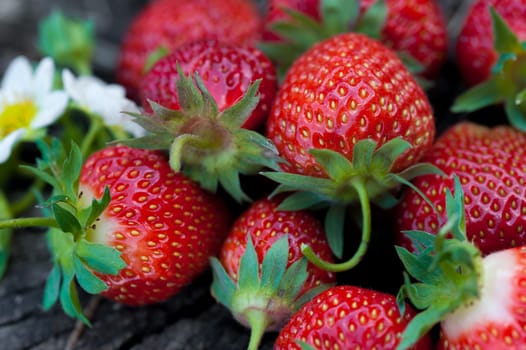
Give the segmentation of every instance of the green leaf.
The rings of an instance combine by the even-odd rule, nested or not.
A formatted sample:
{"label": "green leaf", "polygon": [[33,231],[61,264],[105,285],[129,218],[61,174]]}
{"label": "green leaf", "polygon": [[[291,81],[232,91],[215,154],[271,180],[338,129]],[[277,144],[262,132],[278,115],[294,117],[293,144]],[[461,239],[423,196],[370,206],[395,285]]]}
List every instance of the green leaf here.
{"label": "green leaf", "polygon": [[505,102],[505,111],[509,121],[511,125],[517,129],[522,131],[526,131],[526,114],[519,107],[515,102],[515,98],[508,98]]}
{"label": "green leaf", "polygon": [[396,137],[387,142],[379,147],[374,153],[372,163],[377,167],[389,171],[392,167],[398,157],[412,147],[410,143],[400,137]]}
{"label": "green leaf", "polygon": [[227,273],[222,265],[218,259],[214,257],[209,258],[210,263],[213,274],[213,280],[211,288],[212,293],[217,300],[222,304],[229,309],[232,304],[232,300],[237,288],[233,281]]}
{"label": "green leaf", "polygon": [[221,113],[221,119],[225,125],[229,126],[230,128],[234,130],[241,127],[245,122],[259,103],[260,97],[257,93],[262,79],[258,79],[250,85],[240,101],[236,103],[229,107]]}
{"label": "green leaf", "polygon": [[261,274],[261,288],[270,291],[276,291],[280,285],[286,269],[288,261],[289,250],[288,239],[288,235],[284,235],[275,242],[271,246],[266,253],[262,263]]}
{"label": "green leaf", "polygon": [[83,164],[83,159],[81,151],[77,144],[72,141],[69,155],[64,161],[61,173],[61,177],[62,183],[65,189],[64,194],[72,199],[76,198],[78,190],[77,189],[80,176],[80,172]]}
{"label": "green leaf", "polygon": [[452,233],[455,238],[461,240],[467,240],[466,231],[466,226],[464,204],[464,193],[458,176],[454,175],[454,196],[449,189],[446,189],[446,208],[447,218],[450,219],[456,218],[452,227],[451,230]]}
{"label": "green leaf", "polygon": [[156,49],[151,52],[147,57],[146,62],[143,68],[143,74],[145,74],[150,71],[153,66],[161,59],[166,56],[170,53],[170,49],[163,45],[159,45]]}
{"label": "green leaf", "polygon": [[81,239],[76,246],[76,254],[92,269],[100,273],[113,275],[117,275],[123,268],[127,266],[126,262],[121,258],[121,254],[117,249],[103,244],[90,242],[85,239]]}
{"label": "green leaf", "polygon": [[80,286],[87,292],[91,294],[98,294],[102,292],[109,287],[98,277],[91,272],[84,264],[79,257],[75,255],[73,258],[74,259],[74,263],[76,278]]}
{"label": "green leaf", "polygon": [[52,204],[53,211],[56,221],[62,231],[67,233],[68,232],[78,236],[82,234],[82,228],[76,216],[72,214],[69,210],[65,208],[62,202]]}
{"label": "green leaf", "polygon": [[309,192],[297,192],[288,196],[282,201],[278,207],[279,210],[283,210],[287,211],[296,210],[312,209],[321,207],[322,206],[327,206],[328,204],[325,199],[318,194]]}
{"label": "green leaf", "polygon": [[355,31],[362,33],[376,40],[380,40],[382,35],[382,31],[387,19],[388,11],[387,6],[385,0],[376,0],[359,19],[359,21],[355,29]]}
{"label": "green leaf", "polygon": [[501,78],[497,76],[494,76],[486,81],[468,90],[456,98],[452,107],[451,106],[451,111],[456,113],[465,112],[472,112],[485,107],[503,102],[505,98],[502,87]]}
{"label": "green leaf", "polygon": [[494,47],[497,52],[502,53],[513,52],[517,52],[521,50],[521,46],[520,42],[518,38],[507,24],[503,18],[498,14],[493,6],[490,6],[489,10],[491,15],[494,37]]}
{"label": "green leaf", "polygon": [[231,195],[238,203],[247,202],[251,202],[251,198],[247,196],[243,190],[242,191],[241,184],[239,174],[236,169],[232,168],[227,168],[222,171],[219,175],[219,182],[229,195]]}
{"label": "green leaf", "polygon": [[332,36],[333,35],[346,32],[349,30],[350,25],[354,23],[358,17],[360,10],[359,1],[351,0],[323,0],[320,2],[321,8],[321,14],[326,35]]}
{"label": "green leaf", "polygon": [[191,114],[198,115],[202,111],[204,102],[203,100],[203,96],[194,83],[192,77],[186,76],[183,72],[178,62],[177,67],[179,77],[176,83],[176,89],[180,107],[185,111]]}
{"label": "green leaf", "polygon": [[43,303],[43,310],[47,311],[56,303],[59,297],[60,288],[61,284],[61,279],[62,275],[60,266],[54,263],[52,269],[46,281],[44,290]]}
{"label": "green leaf", "polygon": [[350,176],[354,169],[352,165],[347,158],[340,153],[332,150],[326,149],[312,149],[309,151],[315,159],[324,169],[332,179],[337,179],[345,177]]}
{"label": "green leaf", "polygon": [[53,188],[60,189],[60,184],[57,178],[49,174],[45,171],[31,166],[21,165],[20,164],[20,168],[29,171],[33,175],[41,179],[53,187]]}
{"label": "green leaf", "polygon": [[355,169],[366,169],[370,166],[377,144],[377,142],[371,139],[366,138],[357,142],[354,146],[353,151],[353,159],[352,164]]}
{"label": "green leaf", "polygon": [[[0,280],[2,279],[6,271],[9,257],[12,237],[12,229],[1,229],[0,232]],[[10,219],[12,216],[8,201],[5,195],[0,191],[0,219]]]}
{"label": "green leaf", "polygon": [[278,172],[260,172],[263,176],[267,177],[276,182],[284,185],[291,189],[302,191],[313,192],[320,193],[318,194],[332,193],[334,184],[329,179],[313,177],[302,175],[290,173]]}
{"label": "green leaf", "polygon": [[[285,272],[279,286],[278,295],[283,295],[284,300],[296,300],[304,285],[309,275],[307,270],[308,262],[306,258],[302,257],[302,258],[296,261],[288,267]],[[299,307],[302,305],[296,305]]]}
{"label": "green leaf", "polygon": [[416,315],[410,322],[407,326],[402,336],[402,339],[400,343],[397,348],[397,350],[404,350],[408,349],[420,339],[436,324],[440,321],[448,311],[447,308],[439,307],[432,307]]}
{"label": "green leaf", "polygon": [[89,214],[83,223],[84,226],[88,226],[92,224],[102,213],[107,207],[111,201],[111,197],[110,193],[109,186],[106,186],[101,200],[93,199],[89,208]]}
{"label": "green leaf", "polygon": [[402,247],[396,246],[395,248],[398,256],[402,262],[406,271],[415,279],[427,283],[431,283],[435,282],[439,279],[439,275],[440,271],[435,270],[434,274],[431,273],[430,266],[433,260],[431,256],[428,257],[424,256],[417,256],[408,251],[407,249]]}
{"label": "green leaf", "polygon": [[330,247],[333,253],[337,258],[341,259],[343,255],[344,243],[344,226],[346,209],[346,205],[331,205],[328,210],[324,221],[327,238]]}
{"label": "green leaf", "polygon": [[215,100],[206,87],[202,80],[196,72],[195,77],[196,84],[202,94],[203,98],[203,106],[202,115],[207,116],[214,117],[218,116],[219,112],[217,104]]}
{"label": "green leaf", "polygon": [[300,340],[296,340],[296,343],[300,346],[301,350],[317,350],[309,344],[305,342]]}
{"label": "green leaf", "polygon": [[247,234],[247,242],[245,251],[240,261],[239,272],[238,285],[240,290],[251,290],[255,289],[260,286],[259,271],[259,264],[257,255],[250,234]]}
{"label": "green leaf", "polygon": [[76,318],[82,321],[85,325],[91,326],[91,324],[88,320],[83,313],[78,296],[74,281],[75,273],[74,267],[69,264],[62,264],[63,280],[60,290],[60,301],[63,309],[66,314],[71,317]]}
{"label": "green leaf", "polygon": [[402,232],[412,243],[418,255],[423,254],[427,250],[434,246],[434,241],[435,243],[436,236],[430,233],[424,231],[416,230],[408,230]]}

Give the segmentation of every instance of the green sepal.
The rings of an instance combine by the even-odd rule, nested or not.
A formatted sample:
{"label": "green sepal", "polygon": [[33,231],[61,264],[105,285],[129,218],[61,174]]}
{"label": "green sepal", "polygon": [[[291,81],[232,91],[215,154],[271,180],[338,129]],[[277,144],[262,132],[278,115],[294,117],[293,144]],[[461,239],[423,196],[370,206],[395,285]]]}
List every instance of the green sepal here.
{"label": "green sepal", "polygon": [[506,53],[517,52],[522,49],[521,44],[518,38],[505,21],[496,11],[494,7],[490,5],[489,9],[492,21],[492,27],[494,38],[494,42],[493,40],[495,50],[500,53]]}
{"label": "green sepal", "polygon": [[210,263],[213,274],[213,282],[211,287],[211,291],[214,298],[224,306],[230,309],[232,302],[233,297],[236,291],[237,287],[232,279],[225,270],[220,261],[215,257],[210,257]]}
{"label": "green sepal", "polygon": [[79,20],[66,17],[61,11],[55,10],[39,24],[38,43],[38,47],[43,55],[52,57],[59,66],[72,67],[78,74],[89,75],[91,71],[91,65],[94,49],[94,23],[90,20]]}
{"label": "green sepal", "polygon": [[52,268],[48,277],[45,284],[43,300],[42,304],[45,311],[47,311],[58,301],[59,297],[62,276],[61,269],[59,265],[55,263]]}
{"label": "green sepal", "polygon": [[[276,291],[285,279],[283,279],[287,266],[289,246],[288,243],[288,237],[285,235],[276,241],[269,249],[266,253],[261,266],[261,280],[260,285],[262,289],[267,289],[272,291]],[[286,276],[292,278],[297,276]]]}
{"label": "green sepal", "polygon": [[256,289],[260,287],[259,268],[259,264],[257,255],[253,244],[250,235],[247,235],[247,241],[246,245],[245,252],[241,258],[239,267],[238,278],[238,286],[240,290],[247,289]]}
{"label": "green sepal", "polygon": [[103,274],[116,275],[128,264],[121,258],[121,253],[115,248],[102,244],[90,242],[85,239],[81,239],[76,246],[76,255],[81,258],[85,264],[95,271]]}
{"label": "green sepal", "polygon": [[184,75],[179,65],[176,85],[180,110],[171,110],[150,101],[153,113],[149,115],[131,114],[136,122],[148,131],[149,135],[139,138],[116,141],[133,147],[168,150],[170,167],[177,172],[182,172],[208,191],[215,192],[220,184],[227,193],[238,202],[251,201],[241,188],[240,174],[253,175],[265,168],[279,169],[280,159],[276,148],[269,139],[254,131],[241,128],[259,102],[259,80],[251,84],[242,98],[223,111],[219,110],[216,102],[197,73],[193,77]]}
{"label": "green sepal", "polygon": [[73,257],[75,272],[75,276],[77,281],[83,290],[91,294],[98,294],[102,292],[108,288],[104,282],[85,266],[84,262],[75,254]]}
{"label": "green sepal", "polygon": [[74,279],[75,277],[75,268],[69,264],[66,265],[62,264],[62,274],[63,278],[62,283],[60,288],[59,297],[62,307],[65,313],[70,317],[78,319],[88,326],[92,327],[90,322],[83,313],[75,283]]}
{"label": "green sepal", "polygon": [[93,224],[94,221],[99,217],[109,204],[111,200],[111,196],[109,186],[106,186],[103,195],[100,200],[95,198],[92,199],[91,205],[86,208],[83,208],[78,211],[78,217],[80,222],[83,227],[87,227]]}
{"label": "green sepal", "polygon": [[358,22],[354,28],[356,32],[362,33],[376,40],[380,40],[382,36],[382,31],[387,19],[388,11],[387,6],[385,0],[376,0],[359,19]]}
{"label": "green sepal", "polygon": [[454,102],[451,108],[451,111],[456,113],[465,112],[472,112],[485,107],[503,102],[506,98],[505,93],[503,90],[503,85],[500,76],[495,76],[482,83],[473,87],[457,97]]}
{"label": "green sepal", "polygon": [[314,347],[307,343],[303,341],[299,340],[297,340],[296,343],[300,346],[301,350],[317,350]]}
{"label": "green sepal", "polygon": [[328,208],[324,222],[325,227],[325,231],[327,235],[327,240],[331,249],[333,253],[337,258],[341,259],[343,255],[344,245],[344,239],[343,224],[345,220],[346,206],[342,205],[333,205]]}
{"label": "green sepal", "polygon": [[83,157],[80,149],[76,143],[72,142],[70,146],[70,151],[68,157],[65,159],[60,172],[61,176],[61,182],[64,186],[63,193],[71,199],[76,198],[78,193],[78,182],[80,178],[81,169],[83,164]]}
{"label": "green sepal", "polygon": [[359,1],[350,0],[321,0],[320,5],[321,13],[321,17],[323,21],[324,31],[327,36],[331,36],[348,31],[350,25],[356,23],[357,20],[360,13],[360,6]]}
{"label": "green sepal", "polygon": [[[408,349],[448,314],[479,297],[482,274],[482,259],[480,251],[466,239],[463,199],[464,195],[459,179],[455,176],[454,196],[448,188],[446,192],[446,212],[448,216],[448,220],[436,235],[420,231],[410,231],[406,233],[416,250],[413,254],[405,248],[396,247],[397,253],[403,264],[406,271],[403,285],[400,289],[397,298],[400,309],[405,310],[405,298],[409,299],[415,307],[424,310],[413,318],[405,330],[400,344],[397,349]],[[452,238],[446,237],[450,233],[454,233]]]}
{"label": "green sepal", "polygon": [[[292,264],[286,269],[283,268],[283,272],[280,271],[282,276],[281,281],[279,285],[275,287],[278,295],[282,295],[285,300],[292,300],[296,298],[299,294],[304,284],[308,277],[308,273],[307,268],[308,262],[306,258],[301,258]],[[300,302],[298,304],[302,306],[303,302]],[[285,264],[287,263],[285,260]]]}
{"label": "green sepal", "polygon": [[60,228],[63,232],[72,233],[76,237],[82,236],[83,229],[77,217],[71,211],[66,208],[66,204],[63,202],[55,202],[52,206],[55,219]]}
{"label": "green sepal", "polygon": [[511,125],[517,129],[522,131],[526,131],[526,107],[524,104],[520,104],[520,105],[516,103],[516,96],[512,96],[514,97],[507,98],[504,106],[506,114]]}
{"label": "green sepal", "polygon": [[148,73],[157,62],[161,59],[166,56],[170,53],[170,51],[166,46],[162,45],[160,45],[148,55],[145,64],[143,68],[143,74],[144,74]]}

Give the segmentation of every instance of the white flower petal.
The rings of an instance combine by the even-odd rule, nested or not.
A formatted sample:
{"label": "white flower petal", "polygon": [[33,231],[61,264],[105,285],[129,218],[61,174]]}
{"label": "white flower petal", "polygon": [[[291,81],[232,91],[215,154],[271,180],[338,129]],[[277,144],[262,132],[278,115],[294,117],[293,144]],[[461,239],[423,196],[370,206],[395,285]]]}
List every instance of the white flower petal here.
{"label": "white flower petal", "polygon": [[52,88],[54,77],[54,73],[55,67],[53,61],[50,57],[46,57],[39,63],[36,69],[32,83],[32,90],[35,96],[40,96],[49,92]]}
{"label": "white flower petal", "polygon": [[53,91],[47,95],[38,102],[38,112],[31,124],[30,127],[36,129],[44,127],[50,125],[60,117],[64,111],[66,107],[68,102],[68,98],[67,94],[63,91]]}
{"label": "white flower petal", "polygon": [[9,134],[4,138],[0,140],[0,163],[6,162],[9,158],[11,154],[14,147],[18,141],[22,139],[27,130],[24,129],[19,129]]}
{"label": "white flower petal", "polygon": [[28,59],[23,56],[19,56],[12,61],[6,70],[2,81],[1,88],[3,90],[10,90],[14,91],[18,93],[22,93],[28,91],[29,86],[31,82],[32,76],[32,70],[31,65]]}

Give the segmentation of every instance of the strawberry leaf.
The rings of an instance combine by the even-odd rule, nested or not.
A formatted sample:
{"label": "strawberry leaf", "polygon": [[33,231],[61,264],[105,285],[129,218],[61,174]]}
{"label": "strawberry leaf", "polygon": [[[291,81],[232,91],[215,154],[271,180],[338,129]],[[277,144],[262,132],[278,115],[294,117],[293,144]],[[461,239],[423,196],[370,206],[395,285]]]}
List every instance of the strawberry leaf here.
{"label": "strawberry leaf", "polygon": [[75,270],[72,264],[62,264],[63,281],[60,290],[60,301],[63,309],[66,314],[72,318],[76,318],[82,321],[85,325],[91,326],[90,322],[83,314],[74,280],[75,274]]}
{"label": "strawberry leaf", "polygon": [[387,6],[385,0],[376,0],[359,19],[357,24],[354,29],[357,31],[377,40],[380,40],[383,28],[387,18],[388,12]]}
{"label": "strawberry leaf", "polygon": [[78,191],[78,181],[80,177],[80,173],[83,162],[83,158],[80,149],[76,144],[72,142],[69,155],[65,160],[61,172],[61,181],[64,187],[64,194],[72,199],[72,198],[76,198]]}
{"label": "strawberry leaf", "polygon": [[272,245],[266,253],[261,266],[261,288],[275,292],[278,288],[281,282],[287,266],[289,248],[288,241],[288,236],[284,234],[284,236],[272,244]]}
{"label": "strawberry leaf", "polygon": [[91,294],[98,294],[102,292],[108,288],[106,284],[102,280],[96,276],[88,269],[86,267],[84,263],[78,256],[73,256],[76,279],[77,281],[82,288],[82,289]]}
{"label": "strawberry leaf", "polygon": [[257,94],[258,92],[261,81],[261,79],[258,79],[248,87],[247,91],[239,102],[234,104],[228,108],[224,110],[221,114],[221,118],[226,126],[236,130],[242,126],[246,120],[248,118],[259,102],[260,98]]}
{"label": "strawberry leaf", "polygon": [[194,83],[191,76],[186,76],[182,70],[179,64],[177,64],[177,68],[179,76],[176,86],[178,101],[181,107],[181,109],[189,113],[189,114],[198,115],[202,112],[204,103],[203,96],[199,90]]}
{"label": "strawberry leaf", "polygon": [[333,253],[336,257],[341,259],[343,255],[344,241],[343,236],[343,230],[345,218],[346,210],[346,206],[342,205],[333,205],[328,208],[324,222],[325,226],[325,231],[327,234],[327,239],[330,247]]}
{"label": "strawberry leaf", "polygon": [[296,299],[304,285],[308,277],[307,266],[308,262],[305,258],[301,258],[293,263],[285,270],[279,285],[279,289],[277,291],[278,295],[283,295],[284,300],[292,300]]}
{"label": "strawberry leaf", "polygon": [[524,111],[524,107],[520,108],[520,106],[516,103],[515,98],[507,98],[505,102],[505,108],[506,114],[511,125],[519,130],[526,131],[526,111]]}
{"label": "strawberry leaf", "polygon": [[46,281],[44,291],[43,302],[42,302],[44,311],[47,311],[58,301],[59,297],[62,275],[61,268],[59,265],[55,263]]}
{"label": "strawberry leaf", "polygon": [[350,0],[322,0],[320,5],[321,9],[321,14],[325,28],[324,27],[326,35],[330,36],[348,31],[349,25],[356,22],[360,11],[359,1]]}
{"label": "strawberry leaf", "polygon": [[259,275],[259,264],[257,255],[253,244],[250,235],[247,235],[247,242],[245,252],[241,258],[239,268],[239,276],[238,283],[239,289],[244,290],[249,290],[257,288],[260,284]]}
{"label": "strawberry leaf", "polygon": [[472,112],[485,107],[505,101],[505,97],[500,76],[494,76],[494,77],[468,90],[456,98],[452,107],[451,108],[452,112],[458,113],[463,112]]}
{"label": "strawberry leaf", "polygon": [[60,228],[64,232],[68,232],[74,234],[75,237],[79,237],[84,232],[79,222],[78,218],[67,209],[66,210],[65,206],[63,202],[55,202],[52,206],[55,219]]}
{"label": "strawberry leaf", "polygon": [[76,249],[76,253],[91,269],[104,274],[117,275],[127,264],[121,257],[121,253],[116,249],[102,244],[90,242],[85,239],[81,239],[78,243]]}
{"label": "strawberry leaf", "polygon": [[219,260],[215,257],[211,257],[210,260],[211,267],[213,274],[213,282],[211,288],[213,296],[222,304],[226,307],[230,309],[232,304],[232,300],[237,288],[237,287],[223,267]]}
{"label": "strawberry leaf", "polygon": [[[12,236],[12,229],[8,228],[4,229],[0,229],[0,281],[4,275],[7,268],[8,261],[10,253],[10,249]],[[11,212],[8,201],[4,194],[0,190],[0,219],[9,219],[12,217]]]}
{"label": "strawberry leaf", "polygon": [[111,199],[110,191],[108,186],[106,186],[103,195],[101,199],[99,200],[95,198],[92,200],[91,205],[87,208],[87,212],[86,219],[82,220],[82,223],[84,227],[91,225],[102,213],[110,203]]}
{"label": "strawberry leaf", "polygon": [[517,52],[521,50],[521,46],[520,42],[518,38],[515,34],[510,28],[502,17],[498,14],[493,6],[490,6],[489,9],[492,20],[492,25],[494,36],[494,47],[498,53]]}

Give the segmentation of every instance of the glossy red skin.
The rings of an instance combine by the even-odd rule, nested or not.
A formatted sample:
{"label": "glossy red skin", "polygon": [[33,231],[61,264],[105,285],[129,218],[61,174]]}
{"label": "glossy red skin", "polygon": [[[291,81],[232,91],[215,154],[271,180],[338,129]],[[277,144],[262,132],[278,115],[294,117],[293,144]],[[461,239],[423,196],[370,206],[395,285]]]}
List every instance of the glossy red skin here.
{"label": "glossy red skin", "polygon": [[269,112],[277,89],[277,79],[276,72],[270,60],[258,49],[251,47],[243,47],[224,44],[214,40],[200,40],[183,45],[167,56],[158,61],[144,77],[140,87],[141,102],[147,112],[152,112],[148,99],[170,109],[180,109],[175,81],[179,78],[177,67],[178,63],[185,75],[198,73],[204,84],[214,98],[221,112],[236,103],[245,95],[249,85],[261,78],[261,82],[258,91],[260,98],[258,105],[242,126],[248,129],[254,129],[262,124]]}
{"label": "glossy red skin", "polygon": [[95,230],[87,234],[89,239],[112,246],[119,250],[127,266],[116,276],[98,275],[110,287],[101,294],[110,299],[129,305],[142,305],[163,301],[175,294],[184,286],[188,284],[208,267],[208,257],[217,253],[229,228],[229,214],[223,201],[218,197],[204,191],[196,184],[181,174],[172,171],[165,156],[161,152],[118,146],[110,146],[91,155],[82,168],[79,188],[85,197],[91,194],[98,198],[102,196],[105,186],[109,187],[112,198],[109,205],[102,214]]}
{"label": "glossy red skin", "polygon": [[125,87],[130,97],[137,98],[138,90],[148,56],[160,46],[164,46],[170,51],[183,44],[199,39],[207,38],[220,40],[229,43],[239,45],[253,45],[260,38],[263,22],[253,2],[244,0],[157,0],[149,3],[132,21],[124,36],[120,50],[116,71],[116,81]]}
{"label": "glossy red skin", "polygon": [[[333,258],[330,248],[327,242],[321,222],[306,211],[281,211],[276,209],[281,200],[264,198],[255,202],[236,219],[219,253],[220,261],[233,280],[237,281],[240,260],[246,249],[247,234],[249,234],[256,250],[258,260],[261,264],[268,250],[279,238],[288,233],[289,251],[289,257],[287,267],[303,257],[301,250],[301,243],[309,244],[315,253],[323,260],[332,262]],[[307,268],[309,275],[298,297],[321,283],[336,283],[336,278],[334,274],[320,269],[309,263]]]}
{"label": "glossy red skin", "polygon": [[[436,76],[447,57],[448,47],[448,38],[446,21],[442,10],[435,0],[387,0],[388,16],[382,31],[381,41],[389,47],[397,51],[408,53],[424,66],[423,76],[431,78]],[[267,40],[278,40],[278,37],[267,27],[272,23],[287,17],[280,6],[285,6],[304,13],[316,19],[320,19],[320,0],[310,0],[306,1],[296,0],[275,0],[270,2],[270,9],[265,21],[265,29],[263,38]],[[361,13],[365,12],[376,0],[360,0],[360,7]]]}
{"label": "glossy red skin", "polygon": [[[401,318],[396,301],[396,296],[359,287],[342,285],[331,288],[321,293],[303,306],[289,321],[281,331],[275,343],[274,350],[301,350],[300,346],[295,342],[300,340],[312,345],[317,349],[367,349],[388,350],[395,349],[399,343],[401,335],[409,322],[415,316],[415,312],[408,304],[403,318]],[[409,349],[418,350],[429,350],[433,348],[430,336],[426,335]]]}
{"label": "glossy red skin", "polygon": [[526,244],[526,134],[505,126],[492,129],[471,123],[464,122],[453,126],[442,135],[422,160],[435,165],[447,174],[447,178],[430,175],[418,177],[413,182],[435,205],[441,211],[439,216],[412,190],[408,190],[396,210],[396,225],[397,243],[412,249],[410,243],[400,231],[416,229],[434,233],[446,222],[444,188],[453,189],[452,173],[460,178],[465,196],[466,228],[468,237],[484,254]]}
{"label": "glossy red skin", "polygon": [[455,54],[455,59],[464,81],[469,87],[480,83],[488,79],[491,75],[491,70],[498,58],[498,55],[494,48],[494,37],[491,18],[489,11],[489,5],[493,6],[496,12],[500,14],[514,33],[518,36],[520,41],[526,41],[526,0],[477,0],[472,5],[465,17],[463,25],[456,41]]}
{"label": "glossy red skin", "polygon": [[398,158],[391,171],[397,172],[415,163],[432,144],[435,132],[434,119],[431,107],[424,92],[394,53],[379,42],[360,34],[346,33],[334,37],[316,45],[299,58],[290,68],[279,90],[267,123],[267,136],[273,141],[282,157],[290,163],[282,166],[284,171],[320,177],[327,176],[308,152],[311,148],[327,148],[341,153],[351,161],[355,142],[367,138],[377,141],[379,146],[390,140],[400,136],[414,146]]}

